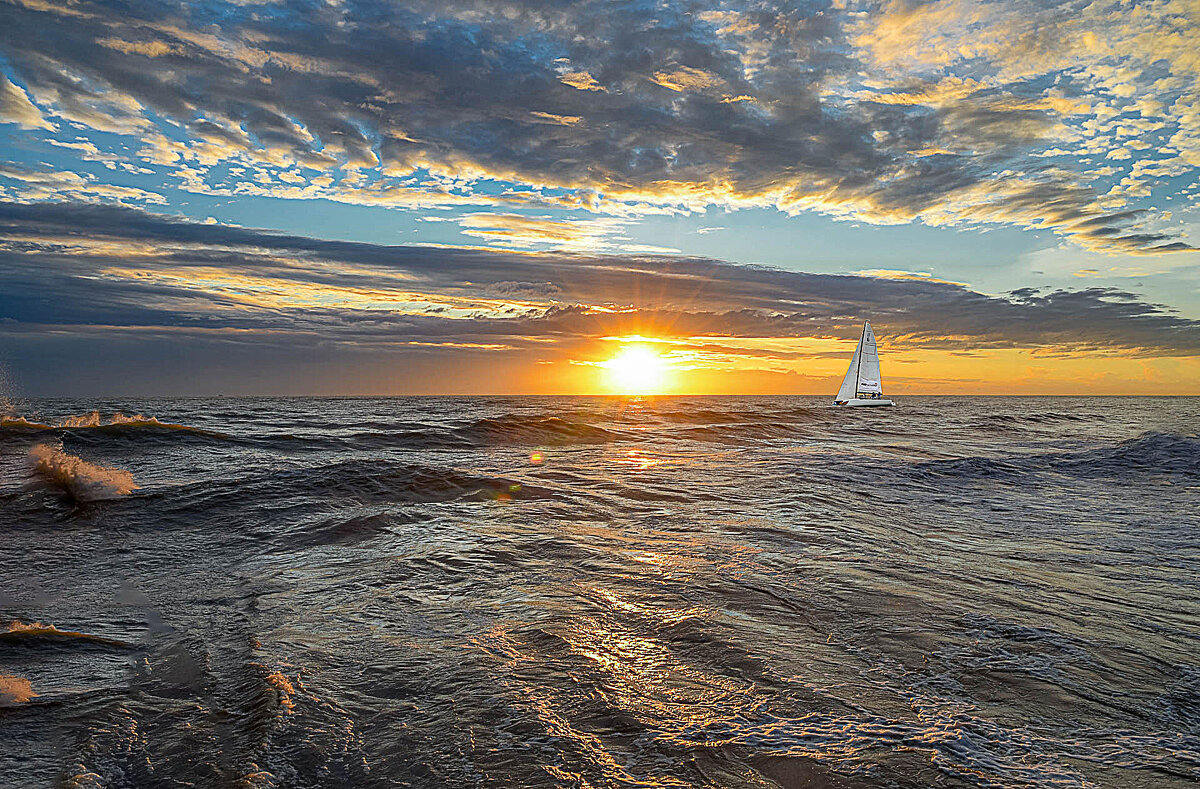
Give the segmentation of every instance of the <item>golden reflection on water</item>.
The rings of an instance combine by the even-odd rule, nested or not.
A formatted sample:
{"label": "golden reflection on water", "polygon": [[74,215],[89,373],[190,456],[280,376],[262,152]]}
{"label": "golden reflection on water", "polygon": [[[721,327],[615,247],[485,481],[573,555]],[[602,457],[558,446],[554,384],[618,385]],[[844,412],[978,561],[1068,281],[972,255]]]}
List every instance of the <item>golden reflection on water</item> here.
{"label": "golden reflection on water", "polygon": [[600,772],[606,784],[615,783],[628,786],[663,787],[685,787],[691,785],[683,780],[658,776],[652,781],[643,781],[627,770],[608,747],[601,736],[572,723],[571,717],[579,714],[579,702],[549,683],[538,680],[539,673],[549,661],[549,656],[541,652],[532,644],[523,643],[520,632],[510,624],[498,624],[489,629],[482,638],[473,642],[475,646],[502,658],[501,680],[518,704],[535,717],[548,736],[556,740],[557,764],[541,762],[537,766],[566,785],[588,788],[596,785],[585,778],[585,773]]}
{"label": "golden reflection on water", "polygon": [[677,608],[647,605],[608,589],[595,588],[584,593],[600,606],[599,613],[577,618],[558,635],[572,653],[590,661],[585,670],[586,680],[596,688],[608,706],[634,716],[644,724],[664,730],[703,728],[717,721],[726,720],[744,706],[754,691],[751,683],[712,672],[689,660],[673,642],[679,627],[686,628],[689,621],[704,622],[709,612],[699,607]]}
{"label": "golden reflection on water", "polygon": [[[587,606],[553,624],[512,623],[496,624],[472,645],[502,660],[499,675],[514,702],[533,714],[549,736],[561,741],[556,747],[559,757],[540,767],[558,780],[577,786],[589,786],[599,772],[605,781],[623,785],[672,787],[693,785],[670,773],[678,773],[678,765],[666,774],[646,775],[624,737],[611,738],[612,721],[627,718],[667,739],[683,743],[682,733],[721,728],[754,712],[759,698],[752,680],[725,675],[705,665],[704,656],[688,654],[694,642],[680,638],[681,632],[711,620],[715,613],[703,607],[649,602],[609,587],[581,586],[579,602]],[[670,560],[664,555],[646,551],[641,554],[652,563]],[[573,680],[565,684],[545,681],[547,672]]]}
{"label": "golden reflection on water", "polygon": [[644,452],[640,450],[629,450],[622,455],[611,459],[611,463],[622,465],[629,466],[638,471],[642,471],[667,462],[663,459],[650,457]]}

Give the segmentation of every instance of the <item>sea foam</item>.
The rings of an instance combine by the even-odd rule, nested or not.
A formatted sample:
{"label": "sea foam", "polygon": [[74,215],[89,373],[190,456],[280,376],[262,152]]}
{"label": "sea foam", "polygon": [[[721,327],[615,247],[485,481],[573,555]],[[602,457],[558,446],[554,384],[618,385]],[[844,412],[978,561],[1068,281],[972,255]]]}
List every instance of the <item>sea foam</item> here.
{"label": "sea foam", "polygon": [[0,416],[0,428],[33,430],[81,429],[94,428],[130,428],[145,427],[172,430],[195,430],[185,425],[161,421],[157,418],[139,413],[129,416],[119,412],[114,413],[108,420],[97,410],[81,414],[70,415],[53,422],[42,422],[11,413]]}
{"label": "sea foam", "polygon": [[29,680],[18,676],[0,674],[0,707],[13,706],[23,703],[38,695],[33,690]]}
{"label": "sea foam", "polygon": [[51,483],[61,488],[77,501],[95,501],[115,498],[126,495],[139,488],[130,472],[120,469],[94,464],[46,444],[37,444],[30,451],[30,457],[33,463],[35,472]]}

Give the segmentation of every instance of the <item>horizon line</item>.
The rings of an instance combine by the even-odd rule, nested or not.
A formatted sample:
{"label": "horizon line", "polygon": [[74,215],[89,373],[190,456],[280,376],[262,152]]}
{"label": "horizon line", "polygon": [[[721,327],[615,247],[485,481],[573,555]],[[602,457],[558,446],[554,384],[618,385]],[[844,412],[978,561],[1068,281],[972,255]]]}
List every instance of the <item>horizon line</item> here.
{"label": "horizon line", "polygon": [[[793,397],[829,398],[832,403],[834,395],[804,393],[692,393],[680,392],[645,394],[599,393],[519,393],[406,393],[378,394],[196,394],[189,395],[169,394],[36,395],[8,395],[7,400],[51,400],[172,399],[176,400],[201,399],[387,399],[396,398],[560,398],[564,397],[631,400],[640,399],[663,399],[677,397],[704,397],[711,398],[744,397],[783,398]],[[1118,393],[908,393],[900,395],[888,395],[889,398],[939,397],[986,398],[1072,398],[1078,399],[1095,398],[1200,398],[1200,392],[1191,393],[1136,394]]]}

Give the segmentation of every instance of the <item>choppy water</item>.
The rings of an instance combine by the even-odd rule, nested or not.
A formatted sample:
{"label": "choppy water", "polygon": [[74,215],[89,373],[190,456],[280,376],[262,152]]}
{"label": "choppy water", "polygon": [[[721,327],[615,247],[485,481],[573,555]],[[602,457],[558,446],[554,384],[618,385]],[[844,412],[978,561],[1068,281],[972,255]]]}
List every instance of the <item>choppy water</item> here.
{"label": "choppy water", "polygon": [[824,398],[245,399],[18,402],[0,437],[0,786],[525,787],[1193,786],[1200,776],[1200,402],[1195,399],[903,398],[898,409],[833,410]]}

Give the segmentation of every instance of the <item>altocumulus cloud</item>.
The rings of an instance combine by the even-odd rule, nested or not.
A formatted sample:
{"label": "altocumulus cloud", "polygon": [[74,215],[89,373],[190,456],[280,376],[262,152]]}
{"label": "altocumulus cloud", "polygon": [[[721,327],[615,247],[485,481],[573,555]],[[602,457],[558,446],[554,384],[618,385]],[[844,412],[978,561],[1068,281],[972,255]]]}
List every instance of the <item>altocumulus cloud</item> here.
{"label": "altocumulus cloud", "polygon": [[[1181,0],[1138,3],[1135,15],[1118,2],[810,2],[563,2],[507,0],[386,3],[367,0],[320,4],[7,0],[0,8],[0,111],[31,135],[57,126],[135,137],[136,166],[157,168],[182,190],[223,195],[256,194],[399,206],[468,205],[578,208],[615,215],[710,206],[774,206],[789,212],[813,211],[875,223],[996,224],[1050,229],[1094,250],[1154,254],[1191,248],[1138,200],[1200,166],[1200,106],[1194,4]],[[511,238],[584,229],[495,227],[475,232]],[[9,179],[8,196],[21,200],[44,199],[34,182]],[[127,201],[147,197],[94,190],[74,195]],[[509,185],[504,189],[476,188],[489,180]]]}
{"label": "altocumulus cloud", "polygon": [[339,347],[358,354],[566,353],[600,337],[645,333],[666,338],[851,338],[862,314],[871,315],[894,349],[1020,348],[1152,356],[1200,356],[1200,323],[1111,288],[1047,292],[1025,289],[1002,295],[985,295],[958,284],[929,279],[809,274],[676,256],[508,252],[479,249],[390,246],[326,240],[166,218],[131,208],[90,204],[0,204],[0,330],[13,342],[121,341],[174,356],[199,348],[237,347],[266,360],[303,349]]}

